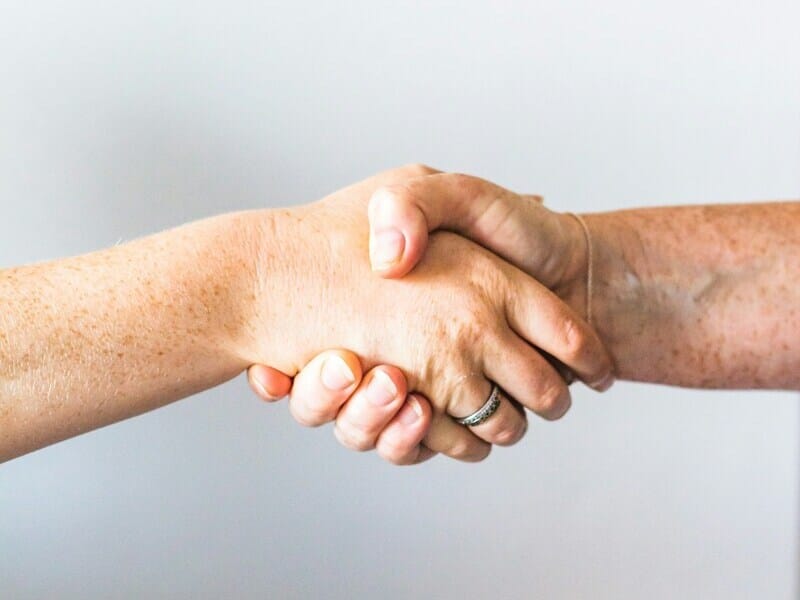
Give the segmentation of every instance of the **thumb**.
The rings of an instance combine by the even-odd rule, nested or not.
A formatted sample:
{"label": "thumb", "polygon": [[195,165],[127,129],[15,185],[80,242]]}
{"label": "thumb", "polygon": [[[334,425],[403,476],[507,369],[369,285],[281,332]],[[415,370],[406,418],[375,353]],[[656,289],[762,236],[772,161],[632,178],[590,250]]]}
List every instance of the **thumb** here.
{"label": "thumb", "polygon": [[402,186],[392,186],[378,189],[371,197],[368,208],[370,227],[369,250],[372,269],[386,277],[403,277],[419,262],[427,245],[429,228],[427,217],[419,205],[410,198]]}
{"label": "thumb", "polygon": [[456,232],[480,244],[523,269],[527,267],[526,261],[529,257],[531,232],[534,224],[542,226],[549,216],[541,206],[541,198],[534,196],[521,196],[487,181],[466,175],[441,173],[412,179],[400,184],[379,188],[371,197],[368,208],[370,227],[370,257],[373,270],[388,278],[402,277],[412,270],[421,259],[427,245],[429,233],[437,229],[444,229]]}

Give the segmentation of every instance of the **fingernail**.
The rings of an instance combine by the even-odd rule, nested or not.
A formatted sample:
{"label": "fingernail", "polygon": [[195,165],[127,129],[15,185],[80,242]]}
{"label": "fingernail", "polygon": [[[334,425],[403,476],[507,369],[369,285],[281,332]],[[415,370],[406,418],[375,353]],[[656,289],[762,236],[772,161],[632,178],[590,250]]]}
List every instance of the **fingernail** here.
{"label": "fingernail", "polygon": [[401,259],[405,245],[405,239],[403,235],[399,230],[392,228],[373,233],[370,239],[370,257],[373,270],[380,271],[385,270],[395,264]]}
{"label": "fingernail", "polygon": [[264,396],[270,398],[274,397],[266,389],[266,383],[264,378],[258,374],[258,371],[254,369],[252,375],[253,383],[260,393]]}
{"label": "fingernail", "polygon": [[422,408],[418,400],[414,395],[409,395],[398,417],[399,422],[405,425],[410,425],[415,423],[423,414]]}
{"label": "fingernail", "polygon": [[615,378],[613,374],[614,373],[610,373],[601,380],[591,385],[592,388],[599,392],[604,392],[608,390],[615,382]]}
{"label": "fingernail", "polygon": [[331,391],[341,391],[351,386],[355,381],[355,377],[351,369],[341,357],[334,355],[325,359],[321,369],[321,379],[324,386]]}
{"label": "fingernail", "polygon": [[369,401],[376,406],[385,406],[394,400],[397,394],[397,389],[393,381],[386,373],[381,370],[375,370],[367,387],[366,394]]}

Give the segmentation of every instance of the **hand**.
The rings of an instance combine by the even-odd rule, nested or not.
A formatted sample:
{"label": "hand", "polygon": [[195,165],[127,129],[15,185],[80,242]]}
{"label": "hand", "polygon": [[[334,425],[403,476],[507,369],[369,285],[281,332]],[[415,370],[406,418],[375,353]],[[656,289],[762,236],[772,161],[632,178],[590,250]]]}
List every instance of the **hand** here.
{"label": "hand", "polygon": [[[512,322],[535,343],[539,341],[539,345],[572,365],[577,371],[585,376],[593,374],[593,370],[589,367],[590,363],[602,365],[599,371],[607,370],[611,367],[608,358],[599,346],[598,342],[574,314],[559,303],[540,286],[536,286],[535,282],[527,281],[526,283],[534,287],[526,287],[519,278],[519,273],[514,270],[503,271],[508,267],[491,257],[497,264],[492,265],[494,269],[502,273],[499,280],[496,273],[487,278],[498,284],[501,299],[505,291],[505,310],[510,312],[504,316],[510,317]],[[549,365],[527,345],[521,344],[522,340],[515,335],[510,330],[504,331],[501,325],[506,323],[497,323],[498,306],[494,306],[495,318],[488,318],[489,324],[489,332],[494,326],[495,333],[506,337],[509,343],[505,345],[499,345],[505,350],[511,348],[512,363],[516,363],[518,368],[516,373],[509,372],[507,364],[504,371],[502,366],[495,364],[493,369],[499,369],[498,374],[508,379],[508,382],[499,381],[508,391],[512,391],[533,409],[551,417],[560,415],[569,403],[569,395],[562,383]],[[524,421],[509,403],[506,410],[500,409],[506,415],[498,414],[485,424],[475,429],[478,434],[490,438],[490,441],[510,439],[518,435],[519,428],[524,426]],[[428,271],[433,271],[433,279],[440,279],[444,272],[441,268],[443,265],[455,269],[466,264],[467,279],[466,283],[470,281],[469,272],[474,271],[476,265],[489,256],[478,252],[474,258],[470,255],[479,249],[467,245],[463,250],[464,261],[453,261],[453,254],[451,244],[457,245],[462,242],[452,239],[441,247],[446,250],[440,254],[442,259],[441,263]],[[330,213],[325,224],[335,222],[342,212],[341,208],[342,204],[348,204],[351,208],[365,202],[366,192],[373,192],[375,187],[374,182],[369,181],[344,191],[327,200],[326,204],[336,206],[338,215]],[[461,353],[457,353],[453,358],[456,362],[461,361],[460,376],[451,376],[451,380],[458,379],[461,387],[483,387],[482,395],[473,392],[472,397],[480,398],[477,405],[469,411],[461,409],[460,416],[479,407],[488,392],[489,384],[483,378],[482,373],[475,371],[466,371],[467,366]],[[477,300],[477,296],[485,296],[475,305],[476,315],[480,316],[479,304],[483,303],[485,309],[485,299],[496,292],[491,292],[482,284],[474,287],[480,277],[468,283],[461,293],[454,296],[457,308],[462,297],[472,295],[473,300]],[[582,341],[578,346],[586,346],[582,351],[571,347],[565,355],[563,344],[563,338],[564,331],[560,328],[565,324],[574,331],[578,332]],[[464,433],[466,429],[456,426],[457,430],[451,428],[455,425],[449,419],[442,421],[441,416],[437,414],[441,423],[439,427],[434,427],[426,441],[436,445],[441,441],[441,435],[433,435],[435,430],[448,430],[448,424],[451,433],[458,439],[457,432]],[[543,383],[548,386],[544,401],[539,401],[532,399],[530,392],[536,387],[531,380],[529,366],[537,365],[535,370],[540,387]],[[466,315],[467,311],[463,312],[456,311],[457,316],[456,321],[462,321],[459,325],[471,331],[471,335],[477,339],[474,324],[468,325],[471,315]],[[520,303],[520,291],[526,298],[535,299],[540,305],[536,315],[526,311],[524,307],[528,303]],[[442,326],[442,312],[446,313],[452,306],[442,306],[442,311],[432,320]],[[541,328],[536,336],[530,328],[531,322],[538,319]],[[508,296],[509,288],[502,289],[508,281],[515,281],[513,293]],[[421,312],[427,312],[429,320],[431,311],[421,310],[429,308],[426,303],[417,305]],[[456,405],[457,401],[452,401],[448,406],[452,414],[460,414],[451,410]],[[562,337],[558,342],[553,338],[547,340],[548,335],[554,335],[558,338],[559,332]],[[506,429],[504,434],[494,430],[498,429],[498,425],[501,430],[505,424]],[[453,282],[451,277],[445,288],[449,290]],[[352,216],[342,221],[352,224]],[[513,431],[508,428],[510,424],[517,424]],[[462,450],[471,444],[460,444]],[[393,309],[398,308],[397,303],[392,301]],[[393,311],[384,311],[385,315],[390,315]],[[336,248],[343,248],[343,244],[337,244]],[[591,358],[586,353],[589,348],[593,349],[589,354]],[[444,389],[448,388],[446,384],[438,387]],[[442,328],[443,332],[449,333],[448,329]],[[541,386],[538,393],[532,396],[539,395],[542,390]],[[406,345],[404,350],[408,351],[410,346]],[[523,320],[514,322],[515,318]],[[496,359],[491,362],[502,362]],[[501,354],[496,347],[495,352]],[[501,377],[494,376],[498,381]],[[544,322],[539,318],[544,316]],[[350,241],[346,244],[350,248]],[[523,394],[516,394],[518,390]],[[504,277],[507,281],[501,282]],[[419,299],[415,292],[414,297]],[[526,314],[513,314],[521,312]],[[485,432],[480,430],[486,428]],[[557,324],[554,329],[553,324]]]}
{"label": "hand", "polygon": [[[248,371],[248,380],[253,391],[266,402],[273,402],[289,395],[290,410],[303,425],[315,426],[331,420],[336,420],[335,434],[344,445],[360,450],[375,449],[382,458],[396,465],[419,464],[436,454],[420,443],[430,427],[432,411],[429,402],[419,394],[404,395],[407,389],[405,377],[398,368],[386,365],[377,366],[363,375],[359,358],[354,353],[343,350],[329,350],[318,355],[293,378],[264,365],[253,365]],[[384,377],[389,378],[397,393],[388,405],[377,405],[366,398],[371,383]],[[304,415],[316,414],[316,418],[306,422]],[[347,436],[346,431],[359,431],[358,436]],[[341,367],[342,362],[348,367],[344,371]]]}
{"label": "hand", "polygon": [[[329,350],[317,355],[293,378],[267,365],[252,365],[248,370],[248,382],[253,392],[269,404],[287,396],[290,410],[298,422],[306,426],[318,426],[331,421],[335,422],[334,433],[343,445],[359,451],[374,450],[385,460],[396,465],[420,464],[437,454],[420,443],[429,429],[432,410],[427,398],[418,393],[410,395],[407,401],[384,408],[365,402],[348,403],[362,383],[362,369],[360,359],[355,353],[345,350]],[[370,180],[374,185],[386,186],[435,172],[427,167],[412,165],[381,173]],[[356,379],[352,383],[333,376],[323,376],[323,366],[333,355],[348,365]],[[368,382],[380,371],[392,379],[398,390],[407,390],[405,377],[399,368],[389,365],[380,365],[363,375]],[[305,421],[302,416],[316,411],[319,416],[311,422]],[[358,435],[348,435],[341,432],[358,430]]]}
{"label": "hand", "polygon": [[[396,278],[407,275],[421,259],[428,242],[429,232],[439,229],[453,231],[485,247],[530,275],[581,310],[584,306],[587,257],[586,242],[582,228],[574,216],[553,212],[544,207],[540,196],[517,194],[492,183],[473,176],[432,171],[428,174],[383,186],[374,193],[369,202],[370,241],[369,245],[372,268],[383,277]],[[589,382],[590,387],[605,387],[596,382]]]}

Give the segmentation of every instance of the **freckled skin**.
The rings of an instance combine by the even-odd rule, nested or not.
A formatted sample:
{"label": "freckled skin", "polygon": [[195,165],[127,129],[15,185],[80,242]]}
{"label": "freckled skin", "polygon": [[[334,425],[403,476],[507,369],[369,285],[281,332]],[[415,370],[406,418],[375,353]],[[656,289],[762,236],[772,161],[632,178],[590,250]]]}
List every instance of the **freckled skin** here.
{"label": "freckled skin", "polygon": [[[271,365],[292,376],[320,351],[332,347],[348,348],[360,355],[365,369],[384,362],[401,368],[411,388],[427,395],[438,414],[469,414],[486,394],[483,376],[464,384],[463,373],[484,373],[484,358],[504,345],[510,335],[507,308],[512,289],[544,288],[482,247],[447,231],[433,235],[424,265],[403,280],[387,280],[374,275],[368,263],[366,203],[373,187],[363,186],[292,211],[254,211],[212,218],[96,253],[58,261],[0,271],[0,331],[5,342],[0,349],[0,461],[155,408],[227,381],[254,363]],[[577,316],[554,296],[545,304],[559,307],[555,325],[570,324]],[[538,399],[533,382],[520,380],[527,401]],[[451,423],[460,437],[474,437],[472,433]],[[555,370],[548,377],[563,385]],[[610,368],[605,354],[600,367]]]}
{"label": "freckled skin", "polygon": [[[320,212],[298,209],[224,215],[86,256],[0,271],[0,461],[146,411],[226,381],[253,363],[271,364],[292,375],[316,353],[328,347],[348,347],[361,355],[366,366],[391,362],[402,368],[410,386],[428,395],[440,415],[464,373],[481,372],[481,357],[500,353],[498,325],[508,326],[502,307],[526,304],[518,279],[521,274],[485,250],[449,233],[433,235],[423,264],[403,280],[382,280],[370,272],[367,257],[366,210],[364,201],[344,215],[337,205]],[[620,378],[696,387],[800,389],[800,202],[776,204],[648,209],[586,216],[596,254],[593,309],[597,328],[612,352]],[[565,216],[567,268],[555,289],[581,314],[585,305],[585,246],[577,221]],[[575,318],[561,311],[556,323],[569,325]],[[467,414],[466,404],[450,414]]]}
{"label": "freckled skin", "polygon": [[93,254],[0,271],[0,461],[73,435],[141,413],[232,378],[245,366],[235,352],[244,317],[240,301],[253,277],[246,254],[235,244],[220,244],[234,229],[241,238],[254,235],[251,221],[241,214],[207,220]]}
{"label": "freckled skin", "polygon": [[[593,306],[597,330],[613,355],[621,379],[705,388],[741,388],[800,389],[800,202],[639,209],[585,216],[590,228],[596,256]],[[586,297],[583,291],[573,301]]]}

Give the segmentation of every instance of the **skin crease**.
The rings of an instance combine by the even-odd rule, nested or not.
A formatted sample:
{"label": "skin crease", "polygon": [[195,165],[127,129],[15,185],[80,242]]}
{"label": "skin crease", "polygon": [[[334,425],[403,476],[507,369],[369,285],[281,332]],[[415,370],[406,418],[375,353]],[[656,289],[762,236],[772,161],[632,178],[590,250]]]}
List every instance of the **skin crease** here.
{"label": "skin crease", "polygon": [[[800,286],[796,285],[800,271],[800,202],[675,207],[623,211],[583,216],[588,224],[594,255],[593,310],[598,331],[612,354],[620,377],[631,380],[701,388],[800,389]],[[585,310],[587,250],[584,232],[577,219],[549,211],[493,184],[464,175],[442,175],[431,169],[428,176],[447,178],[459,192],[448,199],[447,194],[416,194],[414,179],[374,195],[370,205],[371,235],[387,225],[402,230],[407,240],[404,258],[383,275],[399,277],[411,270],[424,251],[427,230],[444,227],[476,240],[539,279],[547,280],[576,311]],[[381,220],[373,205],[387,198],[394,202],[393,210]],[[560,264],[538,258],[543,250],[547,256],[571,256]]]}
{"label": "skin crease", "polygon": [[[490,446],[443,414],[469,414],[488,395],[489,383],[482,375],[485,368],[504,369],[520,396],[543,414],[563,414],[566,388],[557,374],[510,328],[510,324],[556,354],[560,351],[590,378],[600,376],[612,366],[596,337],[571,310],[540,285],[488,251],[448,232],[431,237],[426,260],[411,276],[394,282],[373,276],[368,265],[366,204],[381,178],[361,183],[312,205],[289,210],[245,212],[211,218],[97,253],[0,271],[0,296],[4,303],[0,329],[0,459],[6,459],[165,404],[232,378],[252,363],[269,363],[292,375],[324,347],[348,347],[364,358],[365,370],[384,361],[402,367],[410,385],[428,395],[437,409],[432,418],[421,405],[419,419],[435,421],[425,441],[431,448],[465,460],[479,460],[487,455]],[[464,372],[479,375],[462,384]],[[525,427],[518,414],[513,427]],[[450,433],[432,439],[434,431]]]}

